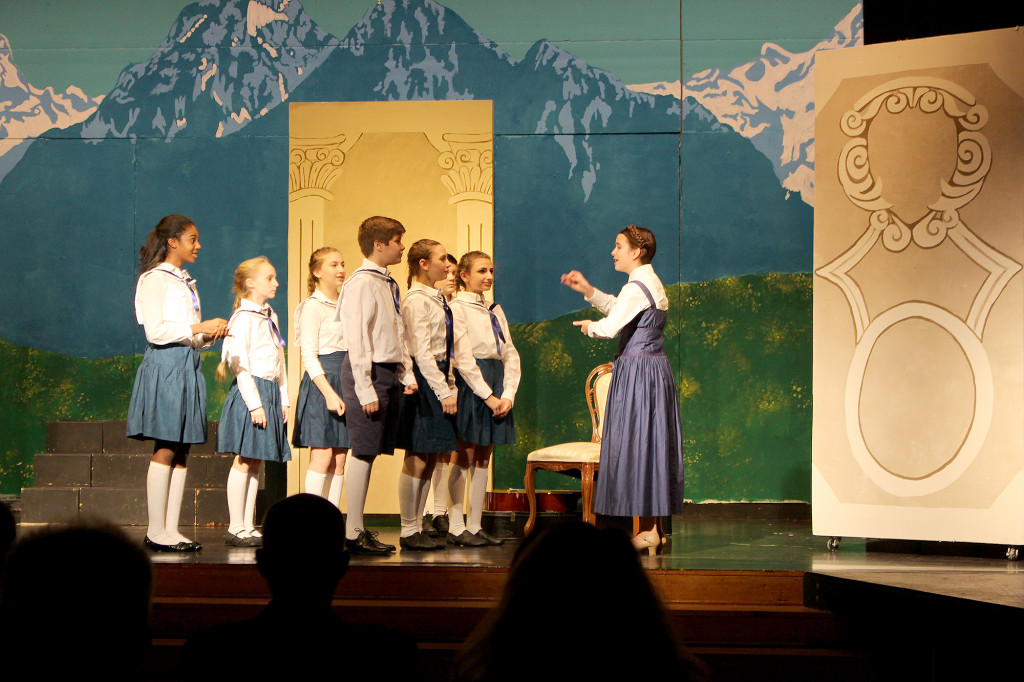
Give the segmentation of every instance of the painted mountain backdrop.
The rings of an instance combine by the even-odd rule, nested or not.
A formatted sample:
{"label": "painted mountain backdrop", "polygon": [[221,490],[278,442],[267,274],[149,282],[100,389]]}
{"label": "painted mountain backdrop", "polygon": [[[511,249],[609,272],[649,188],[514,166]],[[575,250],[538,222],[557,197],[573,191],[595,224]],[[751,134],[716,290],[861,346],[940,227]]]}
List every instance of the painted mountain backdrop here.
{"label": "painted mountain backdrop", "polygon": [[649,83],[629,86],[640,92],[691,97],[754,144],[772,164],[780,183],[788,190],[798,193],[808,205],[814,205],[814,90],[813,69],[815,53],[863,44],[863,16],[859,3],[835,27],[831,36],[806,53],[794,54],[772,43],[766,43],[758,60],[726,70],[715,68],[698,73],[681,85],[681,81]]}
{"label": "painted mountain backdrop", "polygon": [[5,36],[0,35],[0,179],[21,159],[30,139],[53,128],[65,128],[84,120],[94,112],[103,98],[90,98],[78,88],[72,86],[60,94],[51,88],[37,89],[27,82],[13,61],[10,43]]}
{"label": "painted mountain backdrop", "polygon": [[[633,92],[611,73],[593,67],[541,38],[518,63],[456,15],[432,0],[382,0],[340,40],[318,28],[297,1],[209,0],[185,7],[151,60],[126,68],[90,119],[36,139],[0,183],[0,224],[11,246],[0,253],[0,295],[17,298],[26,290],[37,292],[32,306],[19,306],[0,318],[0,337],[18,344],[89,357],[129,354],[143,343],[131,313],[136,252],[142,237],[162,214],[179,211],[197,219],[205,248],[196,270],[207,314],[226,314],[231,271],[241,258],[263,252],[284,272],[286,262],[287,107],[289,101],[384,101],[418,99],[492,99],[495,113],[495,258],[502,270],[503,305],[513,323],[549,319],[580,307],[577,297],[555,284],[568,256],[602,288],[618,287],[605,254],[617,229],[631,222],[651,227],[661,238],[657,266],[666,282],[708,280],[727,275],[808,271],[811,251],[811,209],[803,202],[788,200],[770,164],[747,139],[721,123],[695,100]],[[51,284],[54,257],[74,280],[59,292]]]}

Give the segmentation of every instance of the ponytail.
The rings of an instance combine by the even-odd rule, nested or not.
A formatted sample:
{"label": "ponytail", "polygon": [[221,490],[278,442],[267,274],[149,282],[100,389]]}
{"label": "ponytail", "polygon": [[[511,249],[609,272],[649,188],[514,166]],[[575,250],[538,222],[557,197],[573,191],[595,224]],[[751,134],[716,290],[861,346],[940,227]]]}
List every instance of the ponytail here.
{"label": "ponytail", "polygon": [[420,239],[413,243],[409,248],[407,256],[407,266],[408,272],[407,287],[411,287],[413,279],[422,272],[420,264],[420,260],[426,259],[429,260],[433,248],[442,244],[432,239]]}
{"label": "ponytail", "polygon": [[[259,265],[270,262],[264,255],[246,260],[239,264],[235,271],[232,289],[235,296],[232,311],[233,312],[239,308],[241,300],[248,292],[246,281],[255,278]],[[227,364],[223,360],[217,367],[215,374],[215,378],[219,381],[224,381],[227,377]]]}
{"label": "ponytail", "polygon": [[140,248],[139,255],[140,260],[139,269],[140,275],[152,269],[164,261],[167,256],[167,240],[179,237],[190,227],[194,227],[194,222],[188,217],[177,214],[173,214],[164,217],[159,222],[148,234],[144,245]]}
{"label": "ponytail", "polygon": [[307,296],[312,295],[319,285],[319,278],[314,275],[314,271],[320,269],[329,254],[334,253],[342,254],[337,248],[329,246],[325,246],[316,250],[311,254],[308,265],[307,290]]}

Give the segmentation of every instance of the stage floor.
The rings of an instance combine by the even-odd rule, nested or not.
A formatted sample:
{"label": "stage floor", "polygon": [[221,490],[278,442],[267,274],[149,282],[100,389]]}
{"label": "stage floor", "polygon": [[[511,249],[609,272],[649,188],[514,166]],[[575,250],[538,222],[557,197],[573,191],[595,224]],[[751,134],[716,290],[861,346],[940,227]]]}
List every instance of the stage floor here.
{"label": "stage floor", "polygon": [[[747,570],[810,571],[816,562],[830,561],[830,554],[826,548],[826,539],[811,535],[809,521],[751,519],[711,520],[704,519],[686,520],[676,516],[669,544],[662,555],[651,557],[644,554],[640,559],[646,568],[667,570]],[[388,557],[353,556],[352,565],[451,565],[473,567],[507,568],[521,540],[513,539],[498,547],[460,548],[449,545],[447,549],[430,552],[398,551]],[[195,536],[204,548],[201,552],[189,555],[155,553],[151,555],[154,563],[254,563],[254,549],[227,547],[224,528],[198,528]],[[379,531],[379,540],[398,546],[399,527],[393,522],[369,523],[371,529]],[[865,541],[844,541],[839,556],[864,559]],[[127,533],[141,542],[145,532],[145,527],[125,527]]]}
{"label": "stage floor", "polygon": [[[843,538],[837,552],[827,551],[827,538],[811,534],[811,520],[677,518],[673,518],[673,530],[666,552],[657,556],[641,555],[641,564],[652,571],[775,571],[813,573],[873,585],[886,586],[1024,610],[1024,561],[1008,561],[1003,555],[1005,547],[948,543],[921,543]],[[430,552],[398,551],[387,557],[353,556],[352,566],[398,567],[435,566],[507,569],[521,540],[513,539],[498,547],[454,548]],[[154,564],[255,564],[255,549],[230,547],[224,543],[224,528],[198,528],[193,532],[205,549],[195,554],[150,553]],[[398,545],[398,521],[379,519],[370,525],[384,542]],[[146,527],[123,527],[127,534],[141,543]],[[31,533],[32,525],[18,530]]]}
{"label": "stage floor", "polygon": [[[810,520],[722,519],[687,519],[675,517],[669,546],[661,556],[641,556],[642,565],[651,570],[754,571],[792,571],[811,572],[874,584],[885,585],[1024,609],[1024,561],[1008,561],[1002,556],[1005,547],[930,543],[900,543],[893,541],[871,541],[861,538],[843,538],[836,552],[827,551],[826,538],[812,535]],[[432,552],[399,551],[388,557],[353,556],[352,566],[427,566],[432,565],[507,568],[521,540],[508,540],[503,546],[480,548],[449,548]],[[151,554],[153,563],[254,564],[254,549],[229,547],[224,543],[225,529],[199,528],[196,536],[205,548],[195,555]],[[398,546],[398,526],[384,522],[371,527],[379,531],[381,540]],[[124,530],[141,542],[145,531],[144,527],[129,527]]]}

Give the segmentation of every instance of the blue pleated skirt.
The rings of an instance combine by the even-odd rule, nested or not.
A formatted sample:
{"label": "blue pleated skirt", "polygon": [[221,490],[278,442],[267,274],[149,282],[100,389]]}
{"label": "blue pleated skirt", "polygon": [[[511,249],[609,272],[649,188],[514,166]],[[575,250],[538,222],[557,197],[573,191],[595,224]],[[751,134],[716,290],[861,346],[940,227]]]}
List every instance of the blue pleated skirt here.
{"label": "blue pleated skirt", "polygon": [[[514,444],[516,440],[513,410],[502,419],[495,419],[490,409],[471,389],[456,371],[456,385],[458,389],[456,424],[456,432],[459,440],[479,445]],[[475,360],[486,382],[492,389],[493,394],[500,397],[503,391],[504,369],[502,361],[498,359],[478,359]]]}
{"label": "blue pleated skirt", "polygon": [[594,503],[594,512],[616,516],[666,516],[683,510],[683,465],[679,407],[674,377],[667,357],[663,355],[624,355],[615,360],[608,396],[602,440],[600,469]]}
{"label": "blue pleated skirt", "polygon": [[175,344],[162,346],[149,345],[135,377],[127,420],[126,436],[137,439],[152,439],[176,443],[205,443],[207,436],[206,403],[206,383],[201,371],[202,360],[198,351],[188,346]]}
{"label": "blue pleated skirt", "polygon": [[[292,444],[297,447],[328,448],[350,448],[350,440],[345,418],[327,410],[325,397],[304,371],[298,394],[295,419],[292,429]],[[318,356],[325,377],[330,385],[340,397],[342,392],[341,387],[341,365],[348,352],[346,350]],[[346,403],[346,410],[351,406]]]}
{"label": "blue pleated skirt", "polygon": [[[447,453],[456,450],[455,415],[445,415],[439,400],[414,362],[413,368],[418,388],[417,393],[402,396],[397,446],[408,451],[422,453]],[[443,374],[448,372],[448,362],[437,363]]]}
{"label": "blue pleated skirt", "polygon": [[285,462],[291,459],[290,449],[287,441],[285,425],[282,419],[282,411],[279,386],[275,382],[253,376],[267,419],[267,426],[263,428],[258,427],[252,423],[250,412],[238,389],[237,382],[233,382],[223,406],[218,427],[218,451],[224,453],[233,453],[247,458],[279,462]]}

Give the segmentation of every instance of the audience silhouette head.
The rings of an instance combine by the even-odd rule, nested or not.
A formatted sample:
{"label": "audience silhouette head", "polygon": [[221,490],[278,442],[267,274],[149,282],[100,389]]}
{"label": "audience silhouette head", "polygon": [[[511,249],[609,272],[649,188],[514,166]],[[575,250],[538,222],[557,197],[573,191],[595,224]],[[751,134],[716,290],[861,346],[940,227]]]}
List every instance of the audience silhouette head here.
{"label": "audience silhouette head", "polygon": [[263,546],[255,552],[260,573],[267,581],[274,599],[321,604],[323,600],[330,600],[340,580],[347,570],[350,556],[345,549],[345,524],[342,514],[332,503],[316,495],[301,493],[278,501],[267,511],[262,529]]}
{"label": "audience silhouette head", "polygon": [[[599,529],[589,524],[575,521],[556,525],[526,539],[513,560],[501,600],[480,626],[470,635],[455,661],[456,680],[514,680],[611,679],[618,676],[635,676],[638,666],[669,675],[666,679],[693,680],[699,668],[688,659],[677,642],[659,600],[647,578],[628,536],[618,529]],[[540,625],[553,628],[550,647],[539,637],[533,640],[549,654],[544,656],[524,656],[522,633],[535,632]]]}
{"label": "audience silhouette head", "polygon": [[3,656],[5,673],[12,672],[7,665],[25,666],[27,675],[60,678],[76,677],[88,672],[110,680],[137,677],[150,643],[149,614],[152,577],[148,555],[115,527],[99,523],[84,523],[66,527],[49,528],[24,537],[10,549],[0,584],[0,627],[4,627],[2,642],[8,653]]}

